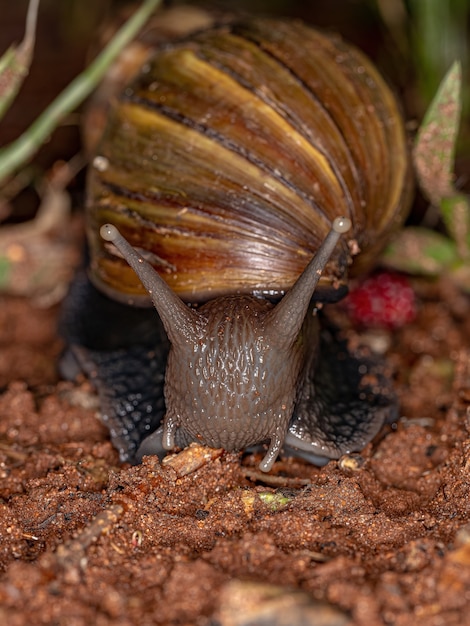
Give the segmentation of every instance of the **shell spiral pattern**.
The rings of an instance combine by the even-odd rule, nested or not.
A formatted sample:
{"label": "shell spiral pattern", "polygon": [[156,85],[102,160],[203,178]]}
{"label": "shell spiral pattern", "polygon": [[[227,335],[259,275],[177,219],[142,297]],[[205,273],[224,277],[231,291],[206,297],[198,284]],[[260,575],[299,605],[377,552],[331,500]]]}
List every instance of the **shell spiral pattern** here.
{"label": "shell spiral pattern", "polygon": [[89,183],[88,213],[93,279],[96,285],[133,302],[149,300],[136,275],[110,245],[99,238],[99,227],[106,222],[116,223],[125,237],[154,265],[175,292],[188,301],[200,301],[229,293],[251,293],[270,296],[281,295],[291,286],[327,234],[336,215],[345,215],[353,221],[353,235],[336,250],[320,285],[329,298],[346,280],[354,249],[362,252],[359,265],[366,265],[386,241],[387,235],[406,215],[409,184],[409,165],[404,127],[394,95],[368,59],[361,52],[335,36],[323,34],[299,22],[259,19],[218,27],[162,48],[114,104]]}

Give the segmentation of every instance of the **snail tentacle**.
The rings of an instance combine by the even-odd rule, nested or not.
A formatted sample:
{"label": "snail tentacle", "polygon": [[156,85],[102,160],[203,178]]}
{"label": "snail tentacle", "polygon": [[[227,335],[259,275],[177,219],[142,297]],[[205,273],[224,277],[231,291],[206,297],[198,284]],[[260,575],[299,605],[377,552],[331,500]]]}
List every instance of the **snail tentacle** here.
{"label": "snail tentacle", "polygon": [[181,342],[196,341],[200,335],[200,328],[203,324],[204,320],[197,312],[185,305],[179,297],[175,295],[158,273],[136,250],[121,234],[114,224],[104,224],[100,230],[100,234],[105,240],[113,243],[128,263],[134,270],[148,293],[161,319],[170,340],[173,344]]}
{"label": "snail tentacle", "polygon": [[270,325],[269,329],[278,344],[286,349],[296,340],[299,334],[316,287],[325,268],[342,234],[348,232],[351,227],[351,220],[346,217],[335,218],[331,229],[313,258],[289,291],[270,313]]}
{"label": "snail tentacle", "polygon": [[259,469],[264,472],[269,472],[281,451],[284,444],[285,438],[285,434],[284,429],[281,433],[277,433],[271,438],[268,449],[260,464],[259,465]]}
{"label": "snail tentacle", "polygon": [[167,413],[164,422],[163,426],[162,437],[162,445],[165,450],[170,451],[175,448],[175,437],[179,427],[180,426],[176,417],[173,417]]}

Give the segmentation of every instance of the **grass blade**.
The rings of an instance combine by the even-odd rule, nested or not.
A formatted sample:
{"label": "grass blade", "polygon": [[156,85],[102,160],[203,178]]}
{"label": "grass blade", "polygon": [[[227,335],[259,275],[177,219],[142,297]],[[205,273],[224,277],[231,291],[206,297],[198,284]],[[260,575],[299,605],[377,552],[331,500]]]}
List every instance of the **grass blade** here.
{"label": "grass blade", "polygon": [[77,107],[90,93],[98,84],[112,62],[126,45],[133,39],[162,0],[145,0],[140,7],[120,29],[109,43],[89,66],[86,70],[76,77],[36,120],[23,135],[0,151],[0,184],[19,167],[27,162],[65,116]]}

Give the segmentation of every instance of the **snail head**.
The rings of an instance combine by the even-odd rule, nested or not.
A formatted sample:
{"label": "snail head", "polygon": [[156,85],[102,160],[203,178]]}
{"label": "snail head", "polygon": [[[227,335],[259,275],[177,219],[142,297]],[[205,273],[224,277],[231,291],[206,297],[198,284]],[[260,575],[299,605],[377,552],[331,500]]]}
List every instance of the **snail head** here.
{"label": "snail head", "polygon": [[309,305],[322,272],[342,234],[351,228],[350,218],[342,217],[334,220],[332,227],[316,254],[288,293],[275,305],[266,300],[246,295],[234,295],[215,298],[196,310],[187,306],[168,286],[156,271],[127,241],[113,225],[107,224],[101,227],[101,237],[113,243],[136,273],[147,291],[161,319],[171,344],[165,379],[165,400],[167,409],[164,422],[163,445],[168,450],[174,448],[176,431],[180,428],[190,440],[198,440],[210,446],[236,450],[268,440],[269,447],[260,467],[263,471],[269,471],[281,449],[293,411],[307,353],[311,353],[318,341],[318,328],[315,320],[309,320],[308,346],[303,328]]}

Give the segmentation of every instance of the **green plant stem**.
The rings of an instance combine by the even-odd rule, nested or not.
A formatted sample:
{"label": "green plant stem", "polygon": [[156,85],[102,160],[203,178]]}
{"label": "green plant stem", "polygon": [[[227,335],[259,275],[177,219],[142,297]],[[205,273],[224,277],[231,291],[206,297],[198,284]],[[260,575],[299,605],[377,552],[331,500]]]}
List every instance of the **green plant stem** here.
{"label": "green plant stem", "polygon": [[29,71],[34,49],[36,34],[36,27],[39,4],[39,0],[30,0],[27,13],[24,38],[18,47],[14,46],[9,48],[0,60],[0,120],[4,116],[14,99]]}
{"label": "green plant stem", "polygon": [[29,159],[57,126],[64,117],[81,103],[99,83],[110,64],[118,55],[128,42],[132,40],[162,0],[144,0],[141,6],[121,28],[109,43],[90,65],[87,69],[75,78],[19,138],[4,148],[0,150],[0,184],[19,167]]}
{"label": "green plant stem", "polygon": [[469,7],[468,0],[410,0],[409,4],[415,29],[413,43],[418,77],[424,101],[430,101],[436,90],[443,74],[454,60],[460,60],[466,71],[466,66],[468,50],[466,26],[469,15]]}

